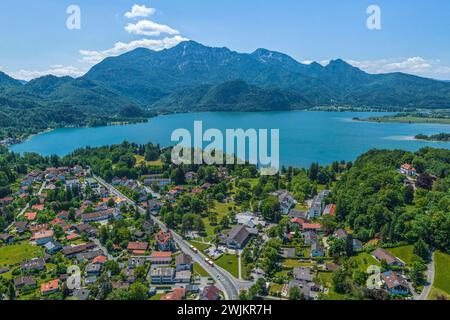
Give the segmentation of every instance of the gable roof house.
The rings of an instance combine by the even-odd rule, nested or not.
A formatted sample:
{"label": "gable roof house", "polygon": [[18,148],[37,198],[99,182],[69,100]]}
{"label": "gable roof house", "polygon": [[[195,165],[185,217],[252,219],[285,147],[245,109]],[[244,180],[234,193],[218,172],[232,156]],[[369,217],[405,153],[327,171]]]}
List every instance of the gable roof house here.
{"label": "gable roof house", "polygon": [[384,285],[384,286],[389,293],[389,294],[394,295],[408,295],[410,292],[408,283],[404,275],[402,275],[394,271],[387,271],[381,275]]}
{"label": "gable roof house", "polygon": [[308,282],[312,282],[313,280],[313,276],[311,268],[307,267],[294,267],[292,273],[295,279],[298,280]]}
{"label": "gable roof house", "polygon": [[146,242],[129,242],[127,248],[128,252],[129,252],[135,255],[144,255],[148,248],[148,243]]}
{"label": "gable roof house", "polygon": [[209,285],[209,286],[204,287],[200,295],[200,300],[210,300],[208,301],[220,300],[220,291],[217,287],[213,285]]}
{"label": "gable roof house", "polygon": [[227,247],[235,249],[243,249],[249,240],[251,233],[246,226],[242,225],[238,225],[231,229],[226,239],[226,243]]}
{"label": "gable roof house", "polygon": [[404,262],[397,257],[392,254],[384,249],[380,248],[377,248],[376,250],[372,252],[372,256],[377,260],[380,262],[385,261],[388,265],[393,266],[404,266],[405,264]]}

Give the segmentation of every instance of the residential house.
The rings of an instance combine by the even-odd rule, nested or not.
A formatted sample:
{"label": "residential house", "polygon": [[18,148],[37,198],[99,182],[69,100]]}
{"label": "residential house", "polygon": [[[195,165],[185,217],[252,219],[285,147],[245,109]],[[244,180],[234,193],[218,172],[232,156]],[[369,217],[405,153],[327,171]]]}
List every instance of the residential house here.
{"label": "residential house", "polygon": [[181,254],[177,255],[175,258],[176,271],[188,270],[192,270],[192,264],[193,266],[192,257],[184,253]]}
{"label": "residential house", "polygon": [[403,261],[386,250],[382,248],[377,248],[376,250],[372,252],[372,256],[377,260],[380,262],[385,261],[388,265],[393,266],[404,266],[405,264]]}
{"label": "residential house", "polygon": [[20,289],[26,286],[31,287],[35,287],[36,285],[36,280],[31,276],[20,276],[22,277],[15,278],[13,281],[14,285],[16,289]]}
{"label": "residential house", "polygon": [[186,289],[184,288],[176,288],[172,291],[170,292],[161,297],[160,300],[170,301],[174,301],[183,300],[183,297],[184,299],[186,293]]}
{"label": "residential house", "polygon": [[280,209],[281,213],[287,215],[292,207],[294,206],[295,202],[295,201],[291,194],[290,193],[286,191],[281,191],[283,192],[279,193],[278,197]]}
{"label": "residential house", "polygon": [[3,233],[1,234],[0,235],[0,241],[2,241],[6,244],[11,244],[14,240],[14,236],[10,234]]}
{"label": "residential house", "polygon": [[308,282],[296,280],[290,280],[288,286],[288,290],[290,290],[294,287],[298,287],[299,290],[303,299],[308,300],[316,300],[318,297],[320,290],[320,288],[313,282]]}
{"label": "residential house", "polygon": [[292,273],[295,279],[298,280],[308,282],[312,282],[313,280],[313,278],[312,269],[308,267],[294,267]]}
{"label": "residential house", "polygon": [[220,300],[220,291],[216,286],[212,285],[209,285],[204,287],[200,295],[200,300],[207,300],[211,301]]}
{"label": "residential house", "polygon": [[37,245],[44,245],[48,242],[52,241],[53,239],[54,232],[51,230],[42,230],[44,231],[39,231],[33,234],[32,240],[34,240]]}
{"label": "residential house", "polygon": [[93,248],[95,247],[95,244],[93,243],[88,243],[86,244],[82,244],[74,246],[69,246],[63,247],[63,249],[62,251],[65,257],[70,259],[78,254]]}
{"label": "residential house", "polygon": [[127,251],[135,255],[144,255],[148,248],[148,243],[146,242],[129,242],[127,247]]}
{"label": "residential house", "polygon": [[286,248],[281,248],[281,254],[283,258],[295,258],[296,256],[296,248],[294,247],[290,247]]}
{"label": "residential house", "polygon": [[21,262],[20,264],[21,270],[26,271],[44,270],[45,266],[45,262],[44,258],[35,258],[33,259]]}
{"label": "residential house", "polygon": [[44,246],[46,253],[50,254],[50,255],[54,254],[59,251],[62,250],[62,246],[59,242],[53,241],[49,241],[51,242],[47,242]]}
{"label": "residential house", "polygon": [[411,164],[405,163],[400,168],[400,173],[405,175],[413,177],[417,176],[417,172],[416,170]]}
{"label": "residential house", "polygon": [[54,293],[58,291],[59,289],[59,279],[55,279],[48,282],[44,283],[41,284],[41,286],[40,290],[42,295],[46,295]]}
{"label": "residential house", "polygon": [[408,295],[410,294],[408,282],[405,276],[398,273],[394,271],[389,271],[382,273],[381,277],[384,284],[384,288],[388,291],[389,294],[394,295]]}
{"label": "residential house", "polygon": [[113,219],[113,218],[117,220],[121,218],[121,214],[119,209],[115,208],[110,208],[108,209],[90,213],[82,214],[81,217],[84,223],[99,221]]}
{"label": "residential house", "polygon": [[172,259],[172,252],[168,251],[169,252],[164,252],[154,251],[150,256],[150,258],[149,259],[152,264],[162,265],[166,265],[171,263]]}
{"label": "residential house", "polygon": [[347,239],[348,234],[345,230],[341,229],[339,229],[335,231],[333,235],[335,238],[345,240]]}
{"label": "residential house", "polygon": [[306,223],[306,222],[302,224],[302,230],[303,232],[310,231],[316,232],[316,233],[321,231],[322,229],[322,225],[317,223]]}
{"label": "residential house", "polygon": [[312,243],[317,241],[317,236],[316,232],[312,231],[305,231],[307,232],[303,232],[302,234],[304,242],[304,244],[308,246],[312,245]]}
{"label": "residential house", "polygon": [[160,251],[170,251],[174,249],[174,246],[171,232],[164,232],[163,230],[159,230],[161,231],[157,233],[155,237],[157,246]]}
{"label": "residential house", "polygon": [[172,283],[174,282],[174,278],[175,272],[174,268],[166,267],[152,267],[149,272],[149,278],[152,284],[163,284]]}
{"label": "residential house", "polygon": [[85,272],[87,276],[99,276],[101,272],[102,268],[102,265],[100,264],[95,264],[91,263],[86,265]]}
{"label": "residential house", "polygon": [[356,239],[352,239],[352,248],[354,252],[360,252],[364,249],[363,244],[360,240]]}
{"label": "residential house", "polygon": [[311,245],[311,257],[321,257],[325,256],[325,250],[323,246],[321,245],[319,241],[314,241]]}
{"label": "residential house", "polygon": [[26,231],[28,224],[28,222],[26,221],[16,221],[14,225],[15,225],[16,232],[20,235],[21,235]]}

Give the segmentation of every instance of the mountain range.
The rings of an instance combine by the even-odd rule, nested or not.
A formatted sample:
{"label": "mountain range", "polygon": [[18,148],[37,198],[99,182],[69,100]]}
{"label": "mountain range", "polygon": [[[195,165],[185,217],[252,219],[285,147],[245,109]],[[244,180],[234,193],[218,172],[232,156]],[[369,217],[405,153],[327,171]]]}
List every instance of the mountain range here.
{"label": "mountain range", "polygon": [[172,48],[160,51],[139,48],[119,56],[107,58],[93,67],[83,76],[78,78],[47,76],[35,79],[26,83],[14,79],[0,72],[0,115],[7,117],[0,121],[0,127],[7,125],[14,126],[17,112],[25,114],[25,123],[32,125],[39,122],[39,127],[48,127],[47,121],[52,125],[74,125],[101,124],[112,121],[143,119],[157,113],[196,111],[258,111],[304,109],[319,106],[369,107],[375,109],[399,110],[420,108],[441,109],[450,108],[450,83],[401,73],[369,74],[339,59],[330,61],[325,67],[318,63],[303,64],[283,53],[258,48],[254,53],[239,53],[226,48],[216,48],[205,46],[194,41],[185,41]]}

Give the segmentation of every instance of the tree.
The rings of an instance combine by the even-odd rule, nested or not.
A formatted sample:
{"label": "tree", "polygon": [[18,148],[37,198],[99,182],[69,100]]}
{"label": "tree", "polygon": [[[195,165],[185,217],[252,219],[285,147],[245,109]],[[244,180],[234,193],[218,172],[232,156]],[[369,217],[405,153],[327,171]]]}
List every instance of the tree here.
{"label": "tree", "polygon": [[14,300],[16,298],[16,294],[14,285],[12,281],[10,281],[8,285],[8,293],[7,293],[9,300]]}
{"label": "tree", "polygon": [[147,287],[143,284],[141,282],[137,281],[130,286],[128,295],[128,299],[131,300],[146,300],[148,297],[147,291]]}
{"label": "tree", "polygon": [[413,250],[413,253],[421,258],[425,261],[428,261],[430,257],[430,249],[428,245],[426,244],[424,240],[420,239],[415,243]]}
{"label": "tree", "polygon": [[298,286],[293,286],[289,291],[289,299],[292,300],[300,300],[301,298],[301,294],[300,290]]}
{"label": "tree", "polygon": [[410,271],[410,277],[415,287],[417,287],[421,285],[425,282],[425,277],[424,273],[427,268],[426,267],[423,263],[419,261],[415,261],[414,263],[413,261],[412,267]]}
{"label": "tree", "polygon": [[185,174],[182,168],[181,167],[177,167],[172,173],[171,178],[173,182],[177,185],[181,185],[185,183]]}
{"label": "tree", "polygon": [[427,190],[431,190],[433,185],[433,179],[430,174],[426,173],[423,173],[418,176],[416,184],[419,188],[422,188]]}

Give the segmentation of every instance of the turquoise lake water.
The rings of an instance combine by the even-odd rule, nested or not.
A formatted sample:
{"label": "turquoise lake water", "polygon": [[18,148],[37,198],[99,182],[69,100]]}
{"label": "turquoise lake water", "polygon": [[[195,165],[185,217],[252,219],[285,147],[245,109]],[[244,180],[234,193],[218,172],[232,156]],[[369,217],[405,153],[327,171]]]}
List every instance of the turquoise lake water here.
{"label": "turquoise lake water", "polygon": [[67,154],[80,147],[109,145],[120,143],[125,140],[142,144],[149,142],[158,143],[163,146],[175,145],[170,141],[172,130],[179,128],[186,128],[192,132],[194,120],[203,120],[203,130],[210,128],[218,128],[225,134],[225,129],[249,128],[262,129],[280,129],[280,161],[282,165],[308,166],[312,162],[327,164],[335,160],[353,160],[362,153],[372,148],[385,149],[401,149],[413,151],[426,146],[431,146],[439,148],[450,148],[450,142],[435,142],[419,141],[412,139],[415,135],[421,133],[429,135],[444,132],[450,132],[450,125],[421,124],[377,123],[351,121],[355,117],[361,118],[382,115],[387,113],[286,111],[286,112],[247,113],[225,112],[215,112],[180,114],[167,115],[149,119],[148,123],[128,125],[87,128],[67,128],[59,129],[34,136],[23,143],[12,146],[11,150],[15,152],[35,152],[45,155],[56,154],[62,156]]}

